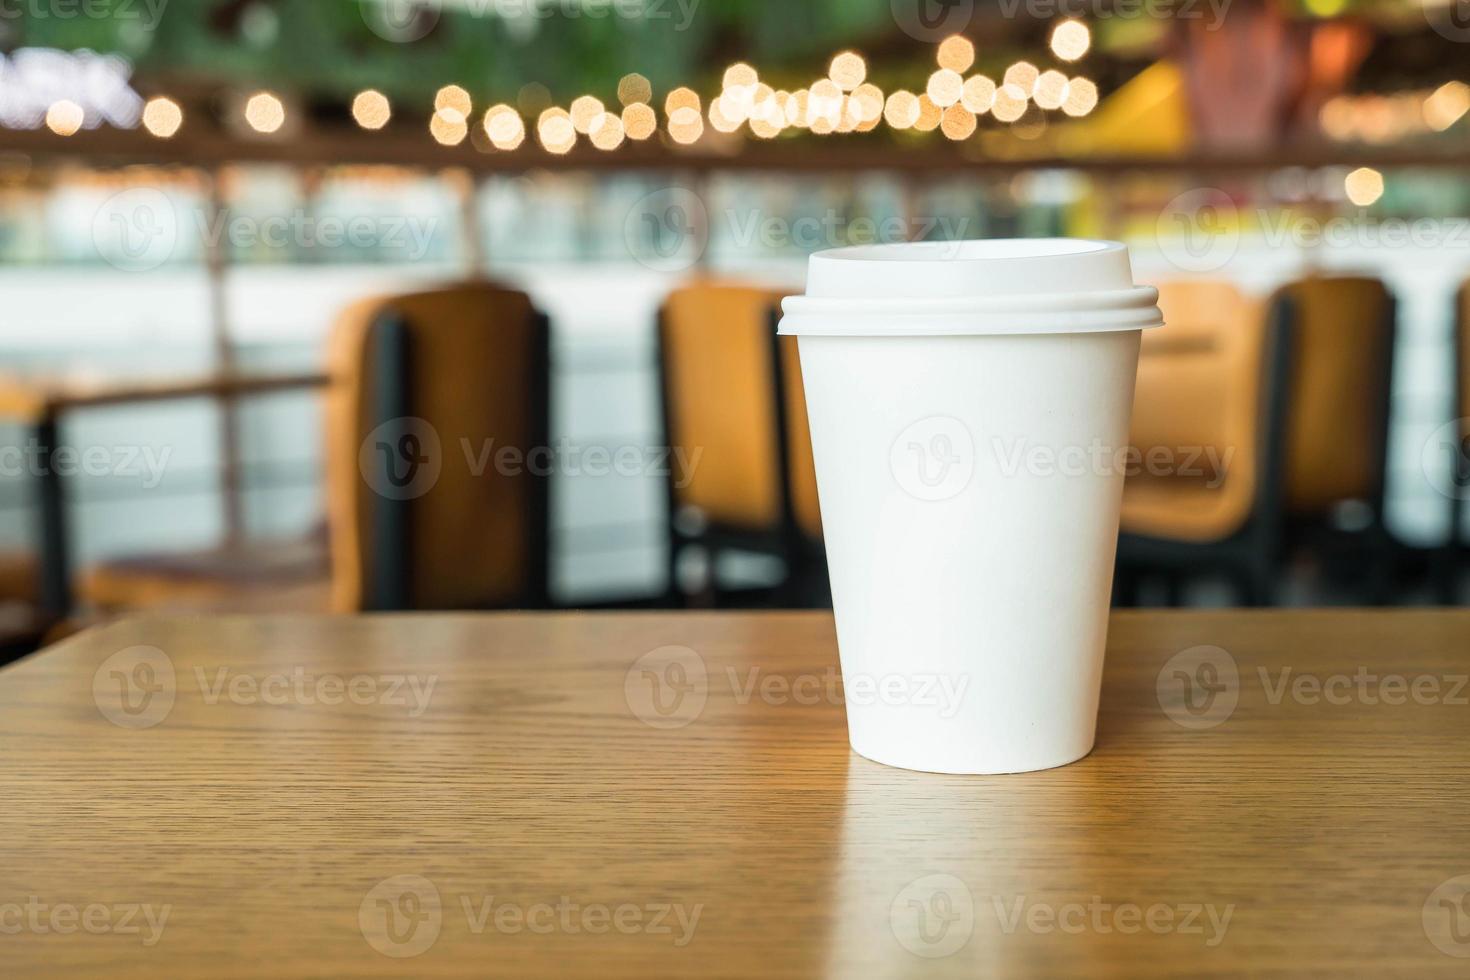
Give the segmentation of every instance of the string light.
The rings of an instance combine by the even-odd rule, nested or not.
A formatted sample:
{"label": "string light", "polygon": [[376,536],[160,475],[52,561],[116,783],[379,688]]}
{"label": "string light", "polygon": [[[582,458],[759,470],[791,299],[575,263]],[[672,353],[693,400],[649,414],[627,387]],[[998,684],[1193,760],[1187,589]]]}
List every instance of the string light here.
{"label": "string light", "polygon": [[644,76],[638,73],[630,73],[620,79],[617,90],[618,99],[624,107],[639,103],[646,103],[652,100],[652,89],[649,80]]}
{"label": "string light", "polygon": [[920,111],[918,98],[911,92],[904,90],[898,90],[889,95],[884,110],[884,118],[890,127],[901,130],[913,127],[918,120]]}
{"label": "string light", "polygon": [[656,131],[657,123],[656,115],[651,106],[643,103],[634,103],[624,108],[621,118],[626,135],[631,139],[640,141],[648,139]]}
{"label": "string light", "polygon": [[1039,75],[1033,90],[1033,100],[1040,109],[1054,110],[1061,107],[1068,94],[1069,83],[1066,75],[1056,70],[1048,70]]}
{"label": "string light", "polygon": [[391,107],[388,99],[381,92],[369,89],[358,93],[354,98],[351,109],[352,115],[357,124],[366,130],[380,130],[387,124],[391,116]]}
{"label": "string light", "polygon": [[731,117],[728,106],[732,103],[722,97],[711,101],[708,112],[710,124],[717,132],[726,133],[732,133],[739,129],[743,119]]}
{"label": "string light", "polygon": [[181,127],[183,120],[182,108],[171,99],[164,97],[154,97],[145,104],[142,115],[142,123],[151,135],[164,139],[171,138]]}
{"label": "string light", "polygon": [[974,64],[975,52],[972,42],[960,35],[947,37],[939,46],[937,52],[937,62],[941,68],[960,73],[966,71]]}
{"label": "string light", "polygon": [[961,103],[970,112],[978,115],[989,111],[995,100],[996,86],[992,80],[982,75],[975,75],[965,80],[962,90]]}
{"label": "string light", "polygon": [[451,146],[457,145],[464,140],[468,133],[467,121],[457,108],[447,106],[436,111],[431,117],[429,127],[432,137],[442,145]]}
{"label": "string light", "polygon": [[269,92],[262,91],[251,96],[245,103],[244,114],[247,124],[254,130],[263,134],[271,134],[281,129],[285,121],[285,108],[279,97]]}
{"label": "string light", "polygon": [[698,109],[696,96],[694,105],[680,105],[668,114],[668,128],[670,137],[677,143],[687,145],[695,142],[703,135],[703,117]]}
{"label": "string light", "polygon": [[798,128],[806,128],[809,124],[809,116],[810,94],[809,90],[803,88],[794,92],[786,110],[788,122],[791,126]]}
{"label": "string light", "polygon": [[[979,116],[990,112],[997,121],[1014,124],[1024,116],[1037,133],[1046,125],[1042,110],[1060,110],[1076,118],[1094,110],[1099,96],[1094,82],[1019,60],[1006,69],[999,85],[986,75],[963,76],[975,64],[975,44],[961,35],[951,35],[936,47],[937,70],[928,77],[922,94],[900,89],[886,96],[880,87],[866,81],[868,65],[857,51],[841,51],[830,60],[827,76],[794,91],[773,90],[750,64],[738,61],[724,69],[720,94],[711,98],[706,114],[699,93],[686,86],[668,91],[663,104],[668,139],[685,146],[701,140],[706,126],[731,135],[746,125],[757,139],[774,139],[787,128],[805,128],[816,134],[867,132],[886,122],[894,130],[941,131],[949,140],[962,141],[975,134]],[[533,82],[521,87],[515,105],[499,104],[486,111],[475,137],[502,151],[519,147],[531,132],[525,117],[536,116],[535,136],[544,149],[557,155],[569,152],[582,134],[600,151],[612,151],[628,140],[649,140],[659,129],[650,79],[633,71],[618,79],[617,98],[622,110],[610,109],[594,94],[578,95],[566,109],[554,106],[546,87]],[[472,101],[466,88],[453,84],[438,89],[429,128],[435,140],[455,146],[466,138]],[[1443,130],[1470,111],[1470,86],[1454,81],[1422,100],[1424,125]],[[1091,30],[1078,20],[1065,20],[1052,29],[1049,47],[1061,61],[1076,61],[1090,48]],[[259,91],[245,104],[246,121],[260,133],[276,132],[285,122],[285,107],[273,93]],[[382,129],[393,113],[386,95],[371,89],[358,93],[352,103],[352,117],[363,129]],[[150,100],[143,114],[143,124],[153,135],[168,138],[182,125],[182,110],[169,99]],[[67,135],[81,126],[80,109],[70,102],[53,105],[46,124]]]}
{"label": "string light", "polygon": [[1016,86],[1028,97],[1033,90],[1039,75],[1038,69],[1029,62],[1021,61],[1015,63],[1008,67],[1003,77],[1003,84]]}
{"label": "string light", "polygon": [[1027,106],[1027,99],[1026,94],[1019,86],[1012,83],[1003,84],[996,92],[991,108],[991,112],[994,118],[1002,122],[1013,122],[1021,117],[1025,113]]}
{"label": "string light", "polygon": [[931,74],[926,87],[926,93],[935,106],[946,107],[959,102],[963,92],[963,78],[957,71],[947,68],[942,68]]}
{"label": "string light", "polygon": [[1064,61],[1075,61],[1084,56],[1090,47],[1091,37],[1089,28],[1081,22],[1074,20],[1065,20],[1058,24],[1053,31],[1050,42],[1050,48],[1054,55]]}
{"label": "string light", "polygon": [[918,97],[919,113],[913,128],[921,132],[930,132],[939,127],[942,117],[942,109],[934,103],[927,93]]}
{"label": "string light", "polygon": [[434,105],[436,112],[449,110],[451,114],[450,119],[456,113],[461,121],[468,119],[472,109],[472,103],[469,93],[462,86],[451,84],[440,88],[436,94]]}
{"label": "string light", "polygon": [[665,115],[671,119],[679,109],[692,109],[696,115],[700,113],[701,105],[699,97],[693,90],[686,87],[679,87],[669,92],[665,99]]}
{"label": "string light", "polygon": [[1069,116],[1078,117],[1088,115],[1097,104],[1098,96],[1096,85],[1091,80],[1080,76],[1070,80],[1061,108]]}
{"label": "string light", "polygon": [[1344,181],[1344,190],[1349,200],[1357,206],[1368,207],[1380,199],[1384,191],[1384,182],[1382,174],[1373,168],[1361,167],[1347,174]]}
{"label": "string light", "polygon": [[723,76],[723,88],[728,89],[755,85],[758,80],[758,75],[754,68],[744,63],[736,63],[727,68]]}
{"label": "string light", "polygon": [[625,131],[619,115],[603,112],[597,124],[590,134],[590,141],[595,148],[604,151],[610,151],[615,149],[624,141]]}
{"label": "string light", "polygon": [[519,114],[508,105],[500,104],[488,109],[483,120],[484,131],[494,147],[501,150],[512,150],[518,148],[523,142],[526,134],[523,122]]}
{"label": "string light", "polygon": [[977,127],[977,117],[962,105],[957,103],[948,107],[942,115],[940,127],[945,137],[951,140],[958,141],[966,139],[974,133]]}
{"label": "string light", "polygon": [[574,126],[577,132],[584,135],[590,135],[594,126],[601,125],[602,117],[606,114],[604,104],[598,99],[589,95],[583,95],[573,100],[570,105],[570,115]]}
{"label": "string light", "polygon": [[537,130],[537,137],[544,149],[554,154],[564,154],[570,151],[575,144],[577,135],[572,119],[567,111],[557,107],[552,107],[543,111],[538,119]]}
{"label": "string light", "polygon": [[837,85],[829,79],[823,79],[813,84],[810,90],[807,111],[808,122],[814,132],[821,134],[834,131],[841,122],[843,106],[843,95]]}
{"label": "string light", "polygon": [[71,136],[81,128],[85,120],[85,112],[79,104],[70,100],[59,100],[49,106],[45,116],[45,125],[54,133],[61,136]]}
{"label": "string light", "polygon": [[828,77],[844,92],[850,92],[857,88],[865,80],[867,70],[865,61],[861,56],[851,51],[841,53],[834,57],[830,64]]}
{"label": "string light", "polygon": [[745,91],[749,91],[748,112],[748,118],[764,118],[774,106],[775,91],[766,83],[758,83]]}
{"label": "string light", "polygon": [[858,108],[859,116],[859,126],[869,123],[876,124],[882,117],[885,104],[884,93],[877,86],[870,83],[866,83],[857,87],[851,97]]}

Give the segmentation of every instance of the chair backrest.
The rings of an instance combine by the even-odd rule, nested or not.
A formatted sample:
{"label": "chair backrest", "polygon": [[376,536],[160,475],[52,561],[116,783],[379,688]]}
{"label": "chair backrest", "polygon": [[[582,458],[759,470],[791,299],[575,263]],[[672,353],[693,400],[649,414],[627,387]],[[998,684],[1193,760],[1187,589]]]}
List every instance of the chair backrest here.
{"label": "chair backrest", "polygon": [[1130,440],[1147,461],[1149,451],[1167,451],[1166,473],[1153,475],[1146,466],[1141,481],[1159,478],[1200,481],[1214,488],[1209,509],[1199,509],[1197,499],[1189,508],[1147,507],[1144,529],[1127,526],[1134,513],[1125,494],[1124,528],[1187,538],[1218,539],[1242,527],[1253,514],[1261,486],[1267,423],[1263,413],[1270,331],[1266,308],[1228,283],[1215,281],[1178,281],[1159,284],[1159,304],[1166,327],[1143,334]]}
{"label": "chair backrest", "polygon": [[1295,307],[1296,336],[1287,439],[1286,503],[1290,514],[1322,517],[1337,503],[1356,499],[1380,507],[1383,489],[1394,332],[1394,300],[1382,282],[1371,277],[1312,277],[1282,286],[1275,295],[1289,297]]}
{"label": "chair backrest", "polygon": [[334,606],[337,610],[486,608],[546,604],[548,445],[548,325],[525,294],[487,283],[473,283],[360,302],[343,312],[329,340],[326,451]]}
{"label": "chair backrest", "polygon": [[665,418],[671,445],[699,458],[688,481],[671,489],[671,502],[676,508],[695,507],[715,526],[742,531],[780,531],[788,522],[812,538],[820,536],[813,462],[795,338],[774,338],[774,315],[783,293],[769,289],[730,283],[700,282],[677,289],[666,298],[658,320]]}

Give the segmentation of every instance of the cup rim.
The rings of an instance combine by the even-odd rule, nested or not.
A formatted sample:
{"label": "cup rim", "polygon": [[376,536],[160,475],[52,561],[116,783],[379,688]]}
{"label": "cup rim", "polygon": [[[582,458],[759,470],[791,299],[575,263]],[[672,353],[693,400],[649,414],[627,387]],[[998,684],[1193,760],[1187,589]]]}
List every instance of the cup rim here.
{"label": "cup rim", "polygon": [[818,251],[811,256],[812,260],[886,262],[1020,262],[1061,258],[1088,254],[1124,250],[1126,246],[1116,240],[1050,237],[1046,238],[1007,238],[940,241],[877,243],[845,246]]}
{"label": "cup rim", "polygon": [[1111,240],[1051,237],[1030,239],[991,239],[851,246],[814,253],[810,258],[806,292],[783,300],[779,334],[788,335],[841,336],[907,336],[985,334],[1072,333],[1150,329],[1162,324],[1156,289],[1134,283],[1127,245]]}

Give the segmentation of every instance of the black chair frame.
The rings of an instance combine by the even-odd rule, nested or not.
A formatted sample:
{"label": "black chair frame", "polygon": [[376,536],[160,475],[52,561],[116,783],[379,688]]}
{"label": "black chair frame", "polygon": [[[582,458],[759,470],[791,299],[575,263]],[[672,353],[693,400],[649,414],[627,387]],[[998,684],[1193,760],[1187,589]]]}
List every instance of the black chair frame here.
{"label": "black chair frame", "polygon": [[[669,539],[667,571],[669,600],[676,605],[707,606],[774,605],[792,607],[815,607],[829,604],[824,548],[803,533],[796,518],[791,480],[785,371],[777,328],[781,312],[774,306],[769,313],[769,366],[774,402],[772,444],[776,447],[779,488],[779,514],[774,528],[751,528],[708,522],[694,532],[680,526],[679,506],[672,468],[666,483],[667,524]],[[718,556],[725,551],[749,552],[776,557],[786,566],[784,580],[773,589],[722,589],[718,582]],[[676,423],[669,386],[670,368],[667,356],[665,313],[660,308],[657,323],[657,359],[664,446],[671,446]],[[709,561],[708,587],[700,594],[685,594],[679,587],[678,575],[681,557],[692,547],[703,548]]]}

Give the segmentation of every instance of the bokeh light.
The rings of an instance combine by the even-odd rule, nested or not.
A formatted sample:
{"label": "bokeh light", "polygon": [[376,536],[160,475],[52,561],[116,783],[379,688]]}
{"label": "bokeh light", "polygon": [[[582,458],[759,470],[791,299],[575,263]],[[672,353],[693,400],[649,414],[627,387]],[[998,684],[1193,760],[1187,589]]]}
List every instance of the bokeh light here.
{"label": "bokeh light", "polygon": [[605,108],[602,101],[590,95],[583,95],[573,100],[569,108],[571,119],[577,132],[584,135],[590,135],[594,127],[601,124],[601,117],[606,115]]}
{"label": "bokeh light", "polygon": [[1009,83],[997,88],[991,108],[992,116],[1002,122],[1013,122],[1021,117],[1025,113],[1028,103],[1026,93],[1017,85]]}
{"label": "bokeh light", "polygon": [[440,88],[436,94],[434,106],[436,112],[450,110],[451,114],[448,118],[453,118],[453,114],[457,114],[461,120],[468,119],[472,109],[472,101],[467,90],[458,85],[451,84]]}
{"label": "bokeh light", "polygon": [[911,92],[904,90],[898,90],[889,95],[885,105],[884,117],[889,126],[899,130],[911,128],[918,120],[920,111],[918,98]]}
{"label": "bokeh light", "polygon": [[1061,107],[1068,94],[1068,77],[1057,70],[1047,70],[1039,75],[1033,90],[1033,99],[1036,105],[1042,109],[1053,110]]}
{"label": "bokeh light", "polygon": [[589,135],[592,144],[597,150],[608,151],[616,149],[624,141],[625,131],[620,116],[612,113],[602,112],[598,123]]}
{"label": "bokeh light", "polygon": [[745,63],[735,63],[726,69],[723,76],[723,88],[732,88],[755,85],[758,80],[758,74],[753,67]]}
{"label": "bokeh light", "polygon": [[1098,102],[1098,94],[1096,86],[1091,80],[1080,76],[1070,80],[1068,84],[1065,99],[1062,105],[1062,109],[1067,115],[1077,117],[1084,116],[1091,112]]}
{"label": "bokeh light", "polygon": [[148,100],[143,110],[142,122],[146,130],[153,136],[166,139],[172,137],[181,127],[183,120],[183,113],[179,104],[166,97],[155,97]]}
{"label": "bokeh light", "polygon": [[920,96],[918,100],[919,108],[919,114],[913,128],[921,132],[931,132],[940,125],[943,110],[932,101],[927,93]]}
{"label": "bokeh light", "polygon": [[695,143],[703,134],[703,117],[698,109],[696,96],[696,105],[683,105],[668,113],[668,131],[671,138],[678,144],[687,145]]}
{"label": "bokeh light", "polygon": [[352,117],[360,127],[370,130],[381,130],[391,119],[391,106],[387,97],[377,90],[368,89],[358,93],[354,98],[351,108]]}
{"label": "bokeh light", "polygon": [[848,51],[839,54],[832,59],[829,70],[829,77],[842,91],[852,91],[865,81],[867,70],[864,58],[854,52]]}
{"label": "bokeh light", "polygon": [[283,103],[274,93],[261,91],[251,96],[245,104],[244,113],[247,124],[256,131],[265,134],[274,133],[281,129],[285,121],[285,109]]}
{"label": "bokeh light", "polygon": [[981,114],[989,111],[995,100],[996,86],[992,80],[983,75],[975,75],[965,80],[962,91],[961,103],[966,109],[975,114]]}
{"label": "bokeh light", "polygon": [[858,110],[859,126],[871,122],[875,123],[882,118],[885,102],[884,93],[877,86],[870,83],[866,83],[859,86],[852,94],[851,98]]}
{"label": "bokeh light", "polygon": [[669,92],[665,99],[665,115],[671,119],[678,110],[685,109],[692,109],[697,116],[701,110],[701,104],[699,96],[692,89],[685,87],[678,87]]}
{"label": "bokeh light", "polygon": [[963,89],[963,78],[958,72],[947,68],[943,68],[934,72],[930,77],[926,86],[926,94],[936,106],[947,107],[960,101]]}
{"label": "bokeh light", "polygon": [[523,142],[526,134],[524,124],[518,112],[508,105],[500,104],[488,109],[483,120],[483,127],[493,146],[501,150],[512,150],[518,148]]}
{"label": "bokeh light", "polygon": [[652,98],[652,89],[649,80],[644,76],[638,73],[629,73],[620,79],[617,90],[618,99],[624,107],[639,103],[649,103]]}
{"label": "bokeh light", "polygon": [[1067,20],[1058,24],[1052,32],[1050,47],[1054,55],[1064,61],[1075,61],[1084,56],[1090,47],[1091,37],[1089,28],[1084,24],[1075,20]]}
{"label": "bokeh light", "polygon": [[975,59],[975,50],[971,41],[961,35],[955,35],[945,39],[939,46],[937,52],[937,62],[941,68],[961,73],[970,69]]}
{"label": "bokeh light", "polygon": [[974,133],[977,127],[977,117],[962,105],[957,103],[944,110],[941,119],[941,130],[948,139],[957,141],[966,139]]}
{"label": "bokeh light", "polygon": [[1344,179],[1344,190],[1350,202],[1361,207],[1367,207],[1380,199],[1384,191],[1384,182],[1382,174],[1373,168],[1361,167],[1350,172]]}
{"label": "bokeh light", "polygon": [[430,122],[430,134],[440,145],[453,146],[463,141],[468,134],[468,124],[457,108],[447,106],[433,113]]}
{"label": "bokeh light", "polygon": [[577,134],[569,113],[565,110],[558,107],[552,107],[543,111],[537,120],[537,138],[543,148],[552,153],[560,155],[569,152],[575,145]]}
{"label": "bokeh light", "polygon": [[621,118],[625,132],[629,139],[640,141],[647,139],[655,133],[657,126],[657,119],[656,114],[652,107],[644,103],[634,103],[624,108]]}
{"label": "bokeh light", "polygon": [[85,113],[80,105],[70,100],[59,100],[49,106],[45,116],[45,124],[52,132],[62,136],[70,136],[77,132],[82,126],[85,120]]}
{"label": "bokeh light", "polygon": [[1032,63],[1021,61],[1013,64],[1007,68],[1003,78],[1003,85],[1014,85],[1029,97],[1039,76],[1039,71]]}

